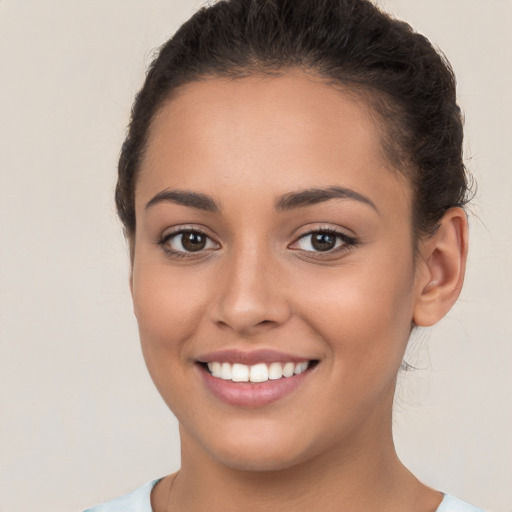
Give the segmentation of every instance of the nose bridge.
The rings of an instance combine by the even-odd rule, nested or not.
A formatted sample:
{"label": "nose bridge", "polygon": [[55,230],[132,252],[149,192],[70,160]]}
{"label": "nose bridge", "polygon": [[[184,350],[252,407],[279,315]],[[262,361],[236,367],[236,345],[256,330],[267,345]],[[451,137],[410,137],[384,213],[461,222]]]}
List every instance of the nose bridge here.
{"label": "nose bridge", "polygon": [[226,256],[219,276],[218,291],[213,309],[212,320],[221,325],[230,327],[236,331],[246,333],[254,329],[258,330],[263,326],[278,325],[285,321],[288,316],[288,309],[282,281],[278,277],[278,263],[272,250],[257,243],[252,239],[231,248]]}

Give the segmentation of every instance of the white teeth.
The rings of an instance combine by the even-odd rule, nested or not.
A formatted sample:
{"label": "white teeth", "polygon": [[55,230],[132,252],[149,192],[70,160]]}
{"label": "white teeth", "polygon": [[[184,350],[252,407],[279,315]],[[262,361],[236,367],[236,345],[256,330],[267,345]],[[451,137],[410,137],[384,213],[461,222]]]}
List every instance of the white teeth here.
{"label": "white teeth", "polygon": [[231,364],[226,362],[209,362],[207,365],[210,372],[213,376],[225,380],[231,380],[234,382],[251,382],[255,383],[264,382],[268,380],[277,380],[281,378],[286,378],[303,373],[309,367],[309,362],[294,363],[290,362],[284,364],[279,362],[274,362],[269,365],[262,363],[250,366],[238,363]]}
{"label": "white teeth", "polygon": [[249,378],[250,382],[266,382],[269,378],[269,372],[267,367],[265,363],[259,363],[261,364],[254,365],[250,367]]}
{"label": "white teeth", "polygon": [[268,376],[269,380],[276,380],[282,378],[283,374],[283,371],[282,364],[277,362],[273,362],[275,363],[271,363],[268,369]]}
{"label": "white teeth", "polygon": [[222,365],[218,362],[214,362],[212,363],[208,363],[208,368],[212,374],[214,376],[220,378],[221,376],[221,371]]}
{"label": "white teeth", "polygon": [[249,367],[246,365],[236,363],[232,365],[232,378],[233,382],[248,382],[249,380]]}
{"label": "white teeth", "polygon": [[229,363],[222,363],[221,368],[221,373],[220,378],[226,380],[230,380],[232,379],[232,375],[231,364]]}
{"label": "white teeth", "polygon": [[288,363],[286,363],[283,367],[283,376],[286,377],[291,377],[293,374],[294,376],[295,364],[290,362]]}
{"label": "white teeth", "polygon": [[295,375],[302,373],[307,369],[308,365],[307,361],[302,363],[299,363],[295,365],[294,372]]}

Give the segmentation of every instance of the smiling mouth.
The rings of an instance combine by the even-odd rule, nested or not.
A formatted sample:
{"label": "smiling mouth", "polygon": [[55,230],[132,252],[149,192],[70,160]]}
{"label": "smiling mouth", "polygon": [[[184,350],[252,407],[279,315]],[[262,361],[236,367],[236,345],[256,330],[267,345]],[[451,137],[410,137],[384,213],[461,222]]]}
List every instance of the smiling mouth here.
{"label": "smiling mouth", "polygon": [[239,383],[260,383],[285,379],[301,374],[311,369],[318,364],[317,360],[297,362],[284,362],[260,363],[252,365],[247,365],[239,363],[217,362],[199,363],[201,367],[205,370],[212,376],[219,379]]}

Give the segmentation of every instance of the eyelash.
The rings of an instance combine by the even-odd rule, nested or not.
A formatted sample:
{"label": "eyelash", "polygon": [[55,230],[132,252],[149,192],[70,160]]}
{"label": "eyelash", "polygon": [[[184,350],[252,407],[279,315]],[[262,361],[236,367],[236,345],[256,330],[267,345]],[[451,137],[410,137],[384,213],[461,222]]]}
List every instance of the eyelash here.
{"label": "eyelash", "polygon": [[218,245],[207,233],[200,229],[197,228],[181,229],[163,235],[158,242],[158,244],[167,255],[179,258],[188,258],[196,256],[204,256],[204,253],[209,249],[203,249],[199,251],[178,251],[169,247],[168,243],[175,237],[187,234],[193,234],[200,235],[207,239],[207,242],[212,241]]}
{"label": "eyelash", "polygon": [[317,234],[326,234],[334,237],[342,243],[339,246],[325,251],[305,251],[303,252],[315,254],[315,257],[327,257],[344,252],[358,245],[360,240],[343,232],[330,227],[312,229],[302,234],[290,245],[296,245],[299,241],[304,239],[309,236]]}
{"label": "eyelash", "polygon": [[[324,251],[302,251],[308,253],[312,253],[320,257],[332,255],[349,250],[359,244],[359,240],[340,231],[329,227],[313,229],[302,234],[288,247],[290,247],[309,236],[316,234],[325,234],[330,235],[341,241],[340,246]],[[158,244],[167,255],[179,258],[188,258],[196,256],[204,256],[207,249],[202,249],[198,251],[179,251],[172,249],[167,245],[172,238],[191,233],[203,236],[209,241],[213,242],[218,245],[209,235],[202,230],[197,228],[191,229],[180,229],[164,235],[158,240]],[[293,249],[297,251],[302,249]]]}

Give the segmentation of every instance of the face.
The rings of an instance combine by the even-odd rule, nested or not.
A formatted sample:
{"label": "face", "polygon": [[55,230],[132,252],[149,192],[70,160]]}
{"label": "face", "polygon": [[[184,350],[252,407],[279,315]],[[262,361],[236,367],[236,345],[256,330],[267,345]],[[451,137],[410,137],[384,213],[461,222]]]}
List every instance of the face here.
{"label": "face", "polygon": [[358,449],[375,450],[389,441],[395,379],[408,340],[418,288],[415,269],[411,221],[411,192],[409,184],[386,162],[375,121],[363,101],[298,73],[277,77],[252,77],[234,80],[214,79],[185,86],[174,99],[163,106],[154,121],[136,189],[136,229],[132,281],[132,292],[144,356],[151,375],[162,397],[178,418],[185,450],[242,469],[279,469],[320,457]]}

